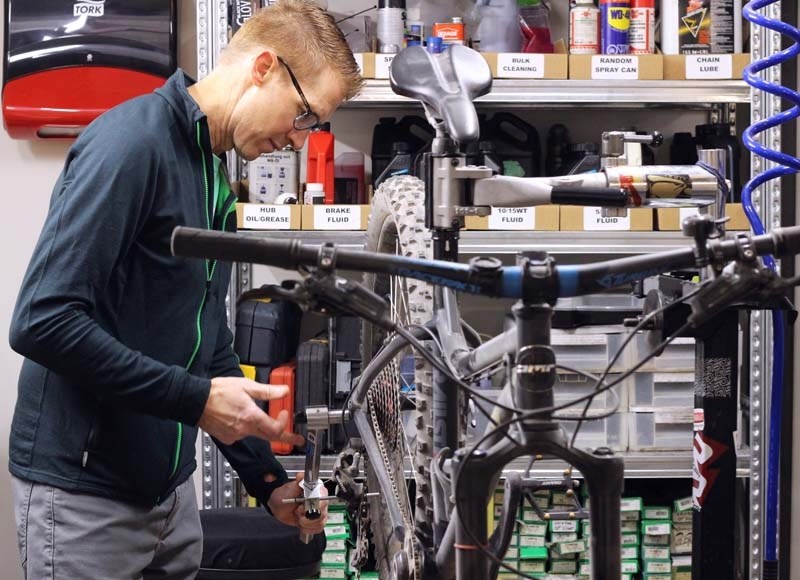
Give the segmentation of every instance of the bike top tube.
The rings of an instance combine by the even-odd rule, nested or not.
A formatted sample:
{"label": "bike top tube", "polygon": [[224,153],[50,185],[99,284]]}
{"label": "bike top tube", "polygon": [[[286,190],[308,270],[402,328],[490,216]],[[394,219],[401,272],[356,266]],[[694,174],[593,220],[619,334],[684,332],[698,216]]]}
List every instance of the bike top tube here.
{"label": "bike top tube", "polygon": [[[669,271],[695,267],[695,249],[691,247],[645,255],[632,256],[584,265],[557,266],[545,278],[532,276],[527,265],[490,267],[478,264],[463,264],[437,260],[420,259],[369,252],[337,249],[335,244],[308,245],[296,240],[275,239],[177,226],[172,235],[172,253],[177,256],[255,263],[289,269],[308,267],[373,273],[413,278],[468,293],[487,296],[523,299],[540,299],[544,293],[552,299],[597,293]],[[742,251],[750,251],[758,255],[792,255],[800,253],[800,226],[775,229],[769,234],[748,237],[749,241],[741,244],[735,240],[712,240],[707,243],[708,254],[713,262],[720,264],[739,258]]]}

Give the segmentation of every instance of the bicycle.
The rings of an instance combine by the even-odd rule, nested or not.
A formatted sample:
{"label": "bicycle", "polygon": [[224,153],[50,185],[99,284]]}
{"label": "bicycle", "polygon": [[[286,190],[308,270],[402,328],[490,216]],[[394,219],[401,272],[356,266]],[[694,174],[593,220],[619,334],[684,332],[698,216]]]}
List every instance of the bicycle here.
{"label": "bicycle", "polygon": [[[458,145],[477,139],[477,119],[471,100],[489,90],[480,63],[469,49],[458,47],[436,58],[410,49],[397,56],[391,82],[397,92],[420,99],[438,135],[424,163],[427,185],[423,212],[421,184],[408,178],[390,182],[394,199],[379,191],[370,222],[379,252],[347,252],[329,244],[314,248],[295,241],[271,240],[177,228],[173,238],[173,252],[180,255],[250,262],[305,270],[306,280],[290,288],[271,288],[272,295],[292,299],[308,308],[328,313],[347,312],[372,322],[363,331],[366,367],[344,410],[358,431],[363,447],[342,452],[336,465],[341,494],[362,517],[370,516],[381,577],[449,577],[482,579],[496,576],[514,522],[512,509],[538,482],[512,477],[507,479],[507,501],[496,532],[489,539],[485,509],[503,465],[521,455],[547,454],[559,457],[580,470],[589,487],[592,573],[596,579],[620,577],[619,508],[623,474],[622,460],[603,450],[597,455],[576,449],[569,443],[556,412],[577,403],[586,403],[617,384],[637,368],[607,383],[603,373],[594,392],[569,404],[555,405],[552,388],[557,364],[549,347],[552,306],[559,297],[589,294],[680,268],[712,267],[713,280],[644,316],[637,329],[661,312],[683,302],[693,306],[693,318],[655,347],[654,353],[687,329],[742,295],[726,295],[744,277],[746,294],[776,295],[786,284],[758,266],[756,255],[800,252],[800,228],[787,228],[759,238],[714,239],[716,221],[702,218],[692,224],[696,247],[659,254],[619,259],[587,266],[558,266],[545,255],[523,257],[517,267],[504,267],[495,258],[476,258],[467,265],[457,263],[460,220],[467,214],[485,213],[486,205],[530,205],[560,203],[624,207],[686,204],[685,195],[700,195],[690,203],[711,203],[724,188],[719,176],[704,168],[683,168],[690,178],[664,198],[656,197],[647,175],[659,175],[657,169],[625,188],[607,186],[626,169],[610,162],[605,173],[553,181],[493,177],[490,170],[466,166]],[[410,343],[425,363],[415,368],[417,428],[416,463],[417,495],[413,509],[404,490],[404,440],[400,423],[396,357]],[[459,319],[455,291],[520,299],[514,310],[516,328],[481,345]],[[464,448],[464,393],[468,393],[480,411],[492,416],[477,401],[493,404],[495,425],[473,446]],[[499,401],[488,401],[465,381],[511,356],[509,379]],[[383,296],[400,279],[418,280],[400,291],[410,328],[399,326]],[[359,456],[365,460],[367,490],[380,490],[380,497],[368,497],[355,479]],[[366,271],[364,286],[335,276],[336,270]],[[319,428],[333,420],[333,414],[308,418]],[[435,89],[459,86],[440,100]],[[395,256],[394,237],[398,237],[405,257]],[[434,354],[421,343],[425,339],[441,352]],[[727,274],[722,267],[731,259],[735,267]],[[471,71],[467,80],[455,71]],[[421,236],[431,230],[430,244]],[[560,485],[572,485],[569,476]]]}

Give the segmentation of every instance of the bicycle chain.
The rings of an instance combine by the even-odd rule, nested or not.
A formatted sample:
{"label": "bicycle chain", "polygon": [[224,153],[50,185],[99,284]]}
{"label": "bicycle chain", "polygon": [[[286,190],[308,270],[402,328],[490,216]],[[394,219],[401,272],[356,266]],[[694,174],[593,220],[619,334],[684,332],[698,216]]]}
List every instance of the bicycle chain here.
{"label": "bicycle chain", "polygon": [[389,475],[395,500],[401,507],[404,525],[407,531],[404,548],[410,559],[409,566],[414,572],[414,578],[422,579],[422,563],[417,554],[417,547],[413,537],[413,525],[408,509],[408,495],[404,484],[402,496],[390,460],[386,443],[392,445],[391,453],[400,453],[400,465],[403,470],[403,447],[402,440],[404,436],[400,411],[399,384],[399,370],[396,360],[392,360],[378,375],[367,393],[367,398],[372,423],[382,460]]}

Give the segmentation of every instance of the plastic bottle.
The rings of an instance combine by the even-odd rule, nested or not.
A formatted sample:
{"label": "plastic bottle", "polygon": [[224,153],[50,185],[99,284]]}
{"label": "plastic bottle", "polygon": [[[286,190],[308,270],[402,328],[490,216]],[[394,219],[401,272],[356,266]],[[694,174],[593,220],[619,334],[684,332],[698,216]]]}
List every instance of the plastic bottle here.
{"label": "plastic bottle", "polygon": [[550,33],[548,9],[540,0],[518,0],[520,25],[523,39],[520,52],[529,53],[554,53],[554,48]]}
{"label": "plastic bottle", "polygon": [[516,0],[478,0],[476,7],[480,20],[476,33],[479,43],[480,52],[517,52],[521,45],[522,39],[519,21],[519,12]]}
{"label": "plastic bottle", "polygon": [[402,50],[404,44],[406,11],[405,0],[380,0],[378,9],[377,20],[377,28],[378,48],[380,53],[396,53]]}
{"label": "plastic bottle", "polygon": [[323,188],[323,184],[319,183],[307,183],[304,194],[303,203],[311,205],[314,204],[325,204],[326,194]]}
{"label": "plastic bottle", "polygon": [[569,50],[571,54],[586,54],[592,55],[600,53],[600,11],[596,6],[594,0],[572,0],[570,14],[569,41]]}
{"label": "plastic bottle", "polygon": [[655,0],[631,0],[629,39],[630,51],[631,54],[651,54],[655,53]]}
{"label": "plastic bottle", "polygon": [[320,130],[312,132],[308,138],[307,175],[306,181],[310,183],[322,183],[327,196],[325,202],[329,204],[334,203],[334,177],[335,173],[334,162],[334,148],[335,140],[334,136],[330,131],[330,123],[324,123]]}
{"label": "plastic bottle", "polygon": [[365,173],[365,157],[363,153],[354,151],[343,153],[337,156],[335,162],[335,190],[334,201],[338,204],[366,204]]}
{"label": "plastic bottle", "polygon": [[413,160],[410,147],[407,142],[397,142],[392,145],[393,156],[392,160],[375,181],[376,188],[385,180],[397,175],[406,175],[410,173]]}

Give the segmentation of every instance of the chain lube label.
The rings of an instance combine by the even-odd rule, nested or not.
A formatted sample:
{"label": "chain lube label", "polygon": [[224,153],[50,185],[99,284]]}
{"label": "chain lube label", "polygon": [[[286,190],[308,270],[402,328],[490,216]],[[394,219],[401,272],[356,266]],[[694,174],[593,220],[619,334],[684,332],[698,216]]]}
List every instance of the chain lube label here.
{"label": "chain lube label", "polygon": [[586,207],[584,210],[584,230],[589,231],[627,231],[631,229],[630,214],[630,210],[627,216],[623,217],[612,216],[604,217],[602,213],[602,209],[597,207]]}
{"label": "chain lube label", "polygon": [[286,230],[291,229],[291,207],[287,205],[274,205],[244,204],[243,209],[243,228],[248,229],[281,230]]}
{"label": "chain lube label", "polygon": [[543,54],[521,53],[499,53],[497,56],[497,76],[503,78],[544,79],[545,69],[545,58]]}
{"label": "chain lube label", "polygon": [[639,60],[637,56],[633,55],[596,55],[592,57],[592,66],[591,75],[593,80],[637,80],[639,77]]}
{"label": "chain lube label", "polygon": [[732,55],[716,55],[709,54],[705,55],[689,55],[685,56],[685,77],[690,80],[715,79],[730,79],[733,75],[733,59]]}
{"label": "chain lube label", "polygon": [[492,207],[491,212],[488,218],[488,229],[493,230],[531,230],[535,229],[535,208],[531,207],[512,208],[500,207]]}
{"label": "chain lube label", "polygon": [[343,206],[345,205],[314,205],[314,229],[331,230],[361,230],[361,206],[357,205]]}

